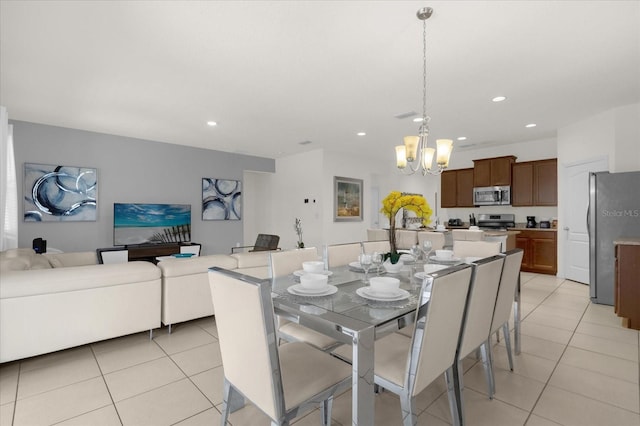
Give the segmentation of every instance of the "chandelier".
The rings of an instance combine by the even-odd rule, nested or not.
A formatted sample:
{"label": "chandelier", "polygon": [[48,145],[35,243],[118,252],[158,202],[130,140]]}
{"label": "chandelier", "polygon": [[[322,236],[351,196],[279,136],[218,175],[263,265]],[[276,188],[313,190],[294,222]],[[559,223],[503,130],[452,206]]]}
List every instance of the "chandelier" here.
{"label": "chandelier", "polygon": [[[440,139],[436,141],[437,151],[433,148],[429,148],[427,144],[430,117],[426,115],[426,71],[427,67],[426,54],[426,20],[433,14],[433,9],[428,6],[417,11],[417,18],[423,21],[423,92],[422,105],[423,109],[420,127],[418,130],[418,136],[404,136],[404,145],[396,146],[396,156],[397,166],[403,173],[411,175],[420,170],[423,176],[427,174],[437,175],[442,173],[448,166],[449,160],[453,146],[452,140],[446,139]],[[436,169],[432,168],[434,154],[436,158]]]}

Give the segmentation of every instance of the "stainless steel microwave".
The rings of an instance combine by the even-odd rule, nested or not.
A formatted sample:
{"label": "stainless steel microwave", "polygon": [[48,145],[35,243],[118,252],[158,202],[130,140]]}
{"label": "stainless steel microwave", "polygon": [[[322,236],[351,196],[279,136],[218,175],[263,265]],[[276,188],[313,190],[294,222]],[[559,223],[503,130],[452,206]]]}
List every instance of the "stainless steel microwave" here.
{"label": "stainless steel microwave", "polygon": [[473,195],[474,205],[480,206],[487,205],[511,205],[511,199],[510,194],[511,190],[511,186],[495,186],[493,187],[476,187],[473,191]]}

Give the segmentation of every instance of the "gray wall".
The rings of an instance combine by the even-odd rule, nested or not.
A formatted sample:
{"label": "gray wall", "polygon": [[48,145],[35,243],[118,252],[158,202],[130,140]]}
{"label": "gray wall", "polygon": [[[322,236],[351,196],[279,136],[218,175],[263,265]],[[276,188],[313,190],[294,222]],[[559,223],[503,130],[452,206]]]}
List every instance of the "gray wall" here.
{"label": "gray wall", "polygon": [[[100,247],[110,247],[113,243],[113,202],[192,204],[192,241],[202,243],[203,254],[226,253],[239,241],[244,241],[242,221],[201,221],[201,178],[206,177],[242,180],[244,170],[268,172],[275,173],[275,161],[271,159],[222,152],[38,124],[12,120],[13,127],[19,199],[19,247],[30,247],[34,238],[41,237],[47,240],[48,247],[53,247],[67,252],[93,250]],[[97,168],[98,178],[98,217],[96,222],[23,222],[24,210],[22,206],[24,162]],[[244,216],[253,212],[242,211]]]}

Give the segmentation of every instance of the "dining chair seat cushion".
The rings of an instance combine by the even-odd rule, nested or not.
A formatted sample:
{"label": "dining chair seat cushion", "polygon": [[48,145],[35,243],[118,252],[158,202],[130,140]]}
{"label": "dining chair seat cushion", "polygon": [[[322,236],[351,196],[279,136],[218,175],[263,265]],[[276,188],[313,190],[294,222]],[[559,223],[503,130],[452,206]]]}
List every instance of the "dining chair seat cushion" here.
{"label": "dining chair seat cushion", "polygon": [[306,342],[321,350],[325,351],[337,345],[339,342],[332,338],[324,334],[315,331],[309,328],[293,322],[286,321],[282,321],[278,331],[284,335],[285,340],[291,339],[297,341]]}
{"label": "dining chair seat cushion", "polygon": [[[351,366],[328,354],[320,351],[303,342],[291,342],[278,347],[282,377],[285,405],[287,410],[297,406],[310,399],[321,391],[329,388],[342,381],[351,377],[352,373]],[[322,372],[322,374],[308,374],[311,372]]]}
{"label": "dining chair seat cushion", "polygon": [[[406,375],[407,361],[411,345],[411,338],[398,333],[391,333],[375,342],[375,355],[374,370],[376,375],[381,377],[400,386],[404,386],[404,380]],[[352,346],[343,345],[332,352],[335,356],[348,362],[352,361]]]}

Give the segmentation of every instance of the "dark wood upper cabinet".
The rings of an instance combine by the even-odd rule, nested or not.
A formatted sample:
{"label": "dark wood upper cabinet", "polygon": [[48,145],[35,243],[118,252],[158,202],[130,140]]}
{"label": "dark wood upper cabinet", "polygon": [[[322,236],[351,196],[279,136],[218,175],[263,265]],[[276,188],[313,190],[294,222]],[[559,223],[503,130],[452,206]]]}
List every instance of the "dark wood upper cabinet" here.
{"label": "dark wood upper cabinet", "polygon": [[544,160],[516,163],[512,164],[512,206],[557,206],[557,159],[549,159]]}
{"label": "dark wood upper cabinet", "polygon": [[505,157],[500,157],[477,160],[474,160],[474,187],[500,186],[507,186],[511,185],[511,178],[512,164],[516,161],[516,156],[503,156]]}
{"label": "dark wood upper cabinet", "polygon": [[445,208],[458,207],[474,207],[473,202],[474,168],[449,170],[443,172],[441,176],[441,207]]}
{"label": "dark wood upper cabinet", "polygon": [[457,199],[456,197],[458,207],[474,207],[473,198],[474,176],[474,168],[469,168],[467,169],[463,169],[457,170]]}
{"label": "dark wood upper cabinet", "polygon": [[557,159],[548,159],[534,162],[534,205],[541,206],[557,206]]}
{"label": "dark wood upper cabinet", "polygon": [[441,175],[441,207],[446,208],[453,207],[457,207],[457,170],[445,170]]}
{"label": "dark wood upper cabinet", "polygon": [[532,206],[534,201],[533,196],[533,187],[534,185],[533,181],[534,167],[533,162],[524,162],[520,163],[514,163],[512,167],[512,185],[511,196],[512,206]]}

